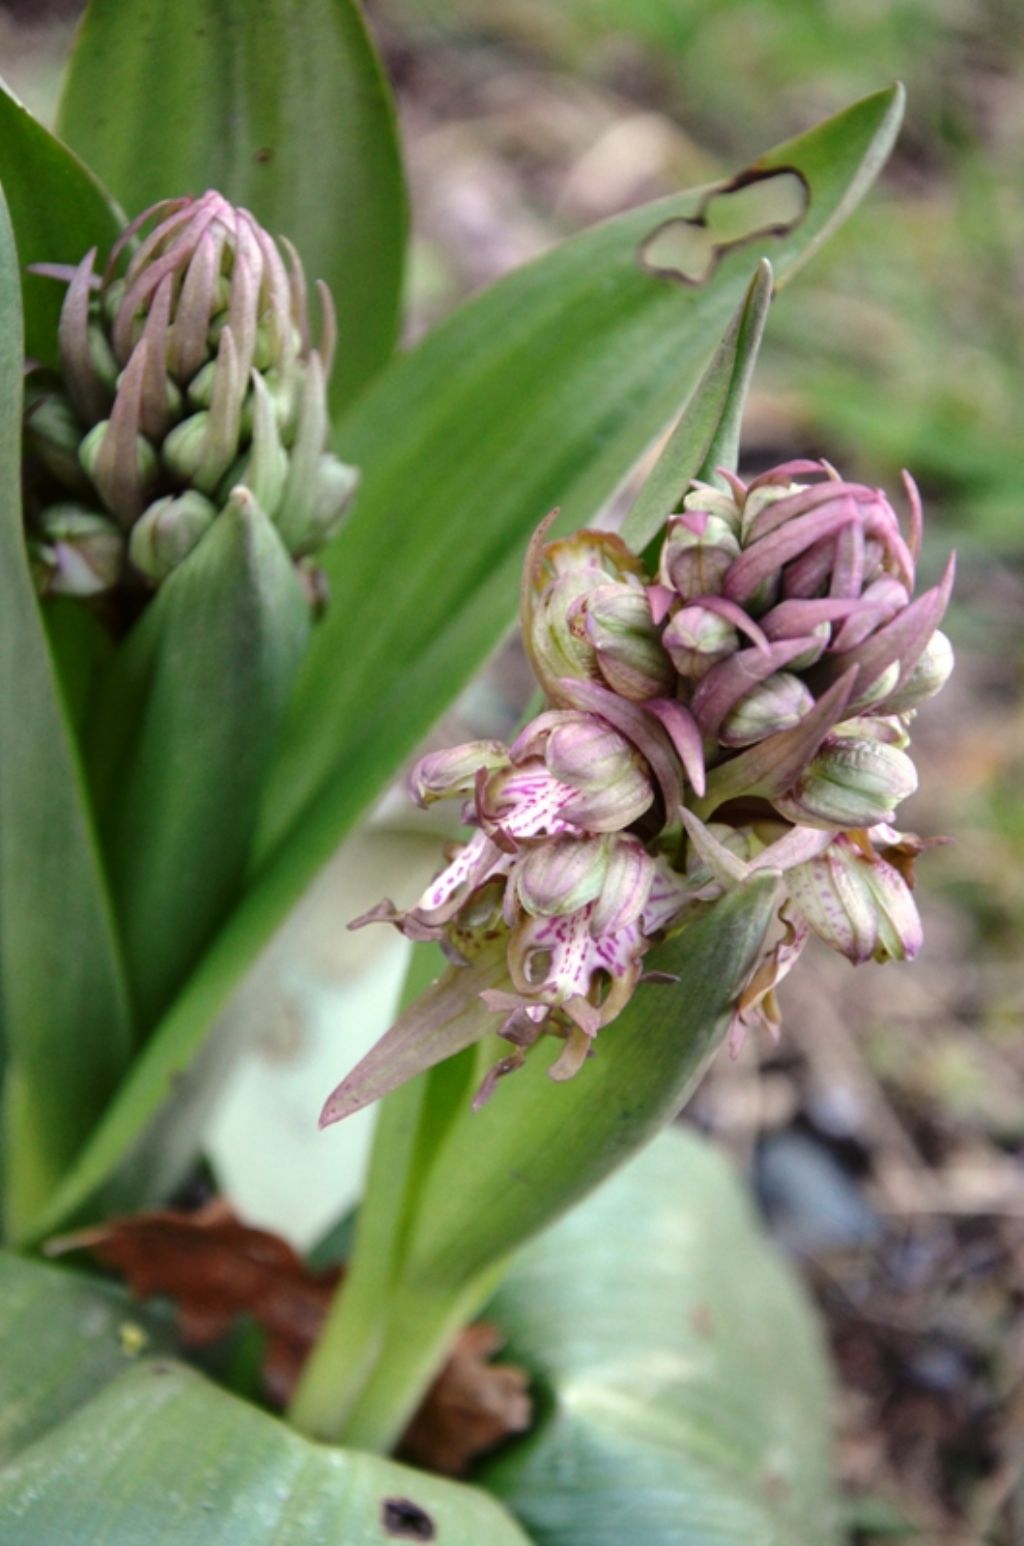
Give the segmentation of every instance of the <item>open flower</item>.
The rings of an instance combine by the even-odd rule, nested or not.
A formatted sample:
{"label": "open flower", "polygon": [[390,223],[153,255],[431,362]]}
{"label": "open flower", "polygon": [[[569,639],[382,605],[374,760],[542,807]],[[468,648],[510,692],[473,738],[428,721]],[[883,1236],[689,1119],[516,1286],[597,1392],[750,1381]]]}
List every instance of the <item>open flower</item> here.
{"label": "open flower", "polygon": [[688,888],[630,830],[656,803],[655,781],[635,745],[600,716],[582,711],[549,710],[536,717],[508,749],[496,742],[475,742],[420,759],[408,782],[420,804],[447,797],[465,798],[464,817],[476,829],[467,842],[459,844],[414,907],[402,914],[386,903],[358,922],[390,920],[412,939],[436,938],[454,961],[467,961],[499,927],[506,938],[507,985],[482,992],[485,1005],[503,1018],[495,1028],[522,1050],[546,1029],[569,1038],[556,1077],[565,1077],[579,1066],[599,1028],[617,1016],[641,976],[643,954],[689,901]]}

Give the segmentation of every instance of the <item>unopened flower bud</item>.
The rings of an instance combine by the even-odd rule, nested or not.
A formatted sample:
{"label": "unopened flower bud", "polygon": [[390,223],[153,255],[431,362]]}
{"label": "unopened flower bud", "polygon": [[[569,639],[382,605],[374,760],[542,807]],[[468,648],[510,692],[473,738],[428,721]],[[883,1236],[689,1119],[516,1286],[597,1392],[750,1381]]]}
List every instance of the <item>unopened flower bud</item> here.
{"label": "unopened flower bud", "polygon": [[80,463],[110,511],[122,526],[129,526],[139,513],[138,507],[144,498],[146,490],[151,490],[157,482],[158,470],[156,453],[144,435],[132,433],[108,420],[104,420],[94,426],[82,441],[79,448]]}
{"label": "unopened flower bud", "polygon": [[331,454],[324,454],[317,461],[310,504],[303,534],[293,533],[289,545],[292,552],[301,556],[316,550],[339,530],[351,506],[359,484],[359,471]]}
{"label": "unopened flower bud", "polygon": [[725,575],[740,552],[739,543],[730,525],[721,517],[696,510],[670,520],[662,551],[660,574],[661,583],[671,588],[685,601],[720,592]]}
{"label": "unopened flower bud", "polygon": [[182,421],[171,430],[164,441],[161,454],[165,467],[181,483],[194,482],[199,475],[206,447],[210,416],[208,410],[201,410]]}
{"label": "unopened flower bud", "polygon": [[[518,739],[511,750],[516,768],[495,775],[488,785],[488,795],[498,814],[514,802],[527,817],[531,806],[541,811],[546,800],[553,800],[559,822],[598,833],[626,828],[652,805],[655,796],[649,774],[635,748],[603,719],[585,712],[557,711],[539,716]],[[540,756],[554,785],[536,787],[531,765]]]}
{"label": "unopened flower bud", "polygon": [[887,698],[884,705],[887,713],[900,714],[908,713],[938,693],[949,679],[955,664],[953,648],[947,636],[937,629],[918,661],[903,684]]}
{"label": "unopened flower bud", "polygon": [[619,537],[610,533],[582,530],[568,538],[543,545],[543,525],[534,539],[528,579],[524,585],[522,624],[524,643],[538,678],[552,697],[557,697],[557,683],[562,679],[596,679],[600,674],[596,648],[588,632],[589,601],[600,595],[634,592],[642,598],[643,567]]}
{"label": "unopened flower bud", "polygon": [[805,671],[821,658],[829,644],[832,630],[827,621],[816,625],[809,629],[806,636],[815,642],[808,645],[807,649],[790,663],[794,671]]}
{"label": "unopened flower bud", "polygon": [[780,501],[800,492],[800,485],[792,482],[769,482],[753,486],[744,501],[740,521],[740,532],[741,542],[745,545],[768,507]]}
{"label": "unopened flower bud", "polygon": [[480,771],[489,772],[508,765],[509,755],[507,747],[497,740],[478,740],[429,753],[417,761],[408,776],[408,790],[417,804],[424,807],[439,800],[472,794]]}
{"label": "unopened flower bud", "polygon": [[159,583],[186,558],[212,524],[217,514],[217,507],[194,489],[177,496],[166,496],[150,505],[132,528],[129,541],[129,558],[134,567],[154,583]]}
{"label": "unopened flower bud", "polygon": [[526,912],[535,915],[555,916],[575,912],[595,900],[601,892],[607,871],[611,844],[606,836],[580,838],[564,835],[548,839],[527,851],[516,864],[513,873],[513,884],[516,899]]}
{"label": "unopened flower bud", "polygon": [[27,444],[51,474],[69,491],[88,494],[89,482],[79,461],[79,449],[82,439],[82,427],[70,402],[63,393],[45,392],[31,402],[26,413]]}
{"label": "unopened flower bud", "polygon": [[864,828],[893,821],[898,804],[917,789],[917,773],[909,756],[900,749],[870,737],[835,737],[828,739],[791,792],[773,802],[779,812],[795,822],[806,825],[845,828]]}
{"label": "unopened flower bud", "polygon": [[681,608],[671,619],[662,637],[662,643],[680,675],[696,681],[704,677],[713,666],[733,653],[739,646],[739,634],[722,616],[706,607],[693,605]]}
{"label": "unopened flower bud", "polygon": [[901,667],[899,661],[894,661],[872,682],[866,690],[855,697],[851,706],[859,710],[869,710],[873,705],[883,703],[895,689],[899,680]]}
{"label": "unopened flower bud", "polygon": [[796,725],[814,705],[813,695],[801,679],[790,671],[780,671],[769,677],[741,698],[727,714],[717,735],[723,745],[733,747],[746,746],[762,740],[768,736]]}
{"label": "unopened flower bud", "polygon": [[693,485],[683,499],[683,513],[699,512],[711,515],[724,522],[736,536],[740,536],[742,513],[734,487],[724,488],[695,479]]}
{"label": "unopened flower bud", "polygon": [[609,686],[626,698],[639,701],[670,692],[673,679],[672,665],[663,648],[651,615],[650,605],[644,591],[621,585],[608,585],[595,590],[586,604],[586,635],[594,648],[601,673]]}
{"label": "unopened flower bud", "polygon": [[857,965],[872,959],[879,961],[913,959],[922,944],[921,923],[911,891],[897,869],[880,856],[868,853],[860,844],[840,835],[824,854],[789,870],[786,875],[787,890],[801,916],[824,942]]}
{"label": "unopened flower bud", "polygon": [[115,584],[120,576],[124,559],[124,542],[116,526],[108,518],[70,502],[45,508],[36,521],[41,540],[33,548],[34,567],[42,594],[87,597],[101,593]]}

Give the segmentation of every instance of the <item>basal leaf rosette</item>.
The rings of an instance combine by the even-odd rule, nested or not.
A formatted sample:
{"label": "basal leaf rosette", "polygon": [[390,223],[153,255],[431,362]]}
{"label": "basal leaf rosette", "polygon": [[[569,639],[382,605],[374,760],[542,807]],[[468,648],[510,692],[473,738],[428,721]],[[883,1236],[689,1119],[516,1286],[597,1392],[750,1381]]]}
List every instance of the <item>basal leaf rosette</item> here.
{"label": "basal leaf rosette", "polygon": [[[922,519],[917,488],[905,477],[908,516],[902,523],[883,491],[845,481],[825,462],[788,462],[746,483],[723,471],[720,486],[694,484],[662,533],[655,574],[614,534],[587,531],[550,543],[543,524],[527,554],[520,617],[527,653],[549,704],[511,744],[475,742],[425,756],[412,771],[409,790],[420,805],[457,798],[472,835],[449,850],[445,867],[408,912],[385,903],[359,922],[387,919],[412,938],[437,940],[458,973],[484,957],[499,966],[484,982],[477,967],[464,976],[511,1047],[477,1095],[480,1100],[545,1036],[565,1042],[549,1071],[556,1080],[576,1074],[635,991],[648,991],[643,962],[650,947],[759,871],[778,876],[779,904],[755,969],[735,990],[732,1045],[754,1024],[779,1025],[774,989],[794,964],[811,931],[854,963],[914,957],[922,929],[912,894],[912,862],[925,843],[894,827],[898,805],[918,787],[908,733],[918,706],[942,687],[952,668],[952,648],[938,629],[952,586],[952,559],[939,584],[914,597]],[[454,1050],[422,1000],[389,1033],[401,1046],[394,1083],[415,1071],[417,1037],[424,1068]],[[365,1060],[326,1103],[325,1122],[358,1108]],[[372,1054],[373,1099],[387,1086],[387,1037]]]}
{"label": "basal leaf rosette", "polygon": [[39,589],[45,595],[95,596],[122,586],[144,594],[165,579],[195,547],[240,485],[273,521],[288,553],[304,561],[337,529],[355,493],[356,473],[328,451],[327,383],[335,347],[334,309],[327,287],[319,285],[320,332],[314,343],[303,267],[290,243],[274,240],[250,214],[211,190],[200,197],[167,200],[146,211],[129,225],[101,264],[94,249],[75,268],[41,265],[40,270],[67,285],[59,326],[59,374],[30,368],[26,397],[26,510],[30,550]]}

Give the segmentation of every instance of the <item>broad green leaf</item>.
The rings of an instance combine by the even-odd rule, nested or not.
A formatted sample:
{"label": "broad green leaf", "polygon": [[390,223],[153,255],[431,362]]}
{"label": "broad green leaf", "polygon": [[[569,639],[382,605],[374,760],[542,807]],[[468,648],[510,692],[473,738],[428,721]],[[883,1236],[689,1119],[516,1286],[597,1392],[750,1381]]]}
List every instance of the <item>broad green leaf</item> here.
{"label": "broad green leaf", "polygon": [[763,333],[771,298],[773,277],[770,264],[765,259],[759,266],[746,296],[659,458],[622,523],[621,534],[638,552],[649,544],[673,511],[675,511],[694,476],[712,480],[719,465],[736,470],[742,413]]}
{"label": "broad green leaf", "polygon": [[[732,235],[700,284],[638,261],[649,239],[675,226],[704,230],[719,203],[730,203],[732,183],[677,195],[603,223],[507,277],[456,313],[414,352],[396,361],[339,427],[338,449],[364,473],[350,525],[322,555],[334,599],[307,657],[268,809],[267,849],[284,839],[326,858],[345,829],[499,640],[513,619],[525,541],[544,513],[558,505],[566,527],[588,521],[694,386],[747,290],[759,258],[767,256],[781,285],[862,196],[888,152],[901,117],[902,93],[896,88],[868,98],[807,134],[764,155],[741,176],[756,176],[790,214],[777,228],[769,209],[760,209],[754,229]],[[806,189],[805,201],[792,212],[787,189],[796,180]]]}
{"label": "broad green leaf", "polygon": [[[472,1096],[487,1071],[509,1048],[492,1033],[493,1017],[479,1007],[480,1046],[431,1072],[420,1105],[423,1127],[445,1113],[445,1124],[411,1147],[405,1134],[385,1122],[375,1149],[364,1207],[371,1222],[378,1203],[372,1184],[377,1175],[392,1192],[399,1183],[380,1150],[392,1145],[404,1156],[405,1234],[392,1250],[393,1280],[380,1294],[374,1324],[338,1328],[337,1344],[313,1355],[296,1400],[295,1417],[309,1431],[384,1450],[402,1430],[460,1318],[468,1318],[511,1253],[573,1206],[674,1116],[726,1031],[736,998],[758,958],[777,898],[777,876],[764,875],[722,899],[647,957],[649,968],[675,975],[675,983],[643,984],[615,1022],[600,1033],[593,1056],[570,1082],[556,1084],[547,1075],[557,1049],[542,1041],[519,1070],[502,1080],[483,1110],[472,1110]],[[364,1271],[376,1280],[381,1243],[373,1232],[365,1264],[358,1235],[347,1287],[358,1286]]]}
{"label": "broad green leaf", "polygon": [[107,672],[89,744],[98,816],[134,999],[143,1033],[153,1023],[238,895],[248,860],[260,793],[284,707],[309,636],[309,607],[291,561],[269,519],[246,491],[238,491],[188,558],[168,578]]}
{"label": "broad green leaf", "polygon": [[77,263],[95,245],[102,253],[112,245],[123,222],[109,195],[83,163],[31,116],[27,109],[0,82],[0,185],[6,198],[15,237],[23,287],[26,354],[51,366],[57,364],[56,329],[65,287],[52,279],[25,272],[27,265],[37,263]]}
{"label": "broad green leaf", "polygon": [[515,1511],[537,1546],[620,1546],[627,1540],[650,1546],[832,1546],[838,1535],[830,1483],[830,1392],[819,1332],[798,1283],[755,1225],[748,1200],[729,1167],[710,1145],[687,1132],[667,1132],[572,1215],[524,1252],[487,1312],[510,1338],[506,1355],[523,1363],[538,1382],[541,1419],[536,1429],[485,1467],[481,1479]]}
{"label": "broad green leaf", "polygon": [[767,180],[804,178],[808,203],[790,230],[737,240],[702,284],[659,277],[638,264],[638,247],[668,222],[697,222],[729,186],[688,192],[622,216],[568,242],[471,301],[409,356],[395,360],[340,427],[338,449],[363,469],[364,481],[352,520],[324,555],[334,596],[301,672],[288,738],[268,798],[262,862],[245,897],[169,1012],[50,1213],[47,1228],[86,1200],[149,1121],[198,1047],[232,987],[323,863],[513,620],[526,537],[552,503],[562,504],[567,525],[588,520],[687,395],[748,288],[756,261],[767,255],[781,284],[855,206],[889,152],[903,110],[897,87],[866,99],[798,139],[760,157],[752,170]]}
{"label": "broad green leaf", "polygon": [[132,1366],[143,1350],[150,1355],[170,1352],[174,1344],[166,1324],[138,1306],[116,1285],[0,1252],[0,1469],[90,1400],[101,1386]]}
{"label": "broad green leaf", "polygon": [[332,388],[335,405],[346,402],[390,355],[397,331],[407,222],[407,207],[391,96],[355,0],[105,0],[91,0],[80,30],[58,115],[62,137],[101,175],[132,216],[163,198],[202,193],[209,186],[250,209],[270,231],[294,241],[311,279],[322,278],[333,292],[339,315],[340,347]]}
{"label": "broad green leaf", "polygon": [[22,340],[17,262],[11,229],[0,199],[0,898],[0,987],[6,1067],[3,1092],[5,1228],[15,1234],[27,1227],[89,1135],[127,1063],[130,1041],[129,1010],[102,875],[74,748],[28,567],[21,517],[20,481]]}
{"label": "broad green leaf", "polygon": [[239,1546],[283,1546],[318,1541],[339,1546],[385,1546],[389,1541],[436,1540],[440,1546],[529,1546],[527,1539],[502,1508],[481,1491],[412,1471],[387,1460],[311,1444],[256,1407],[250,1407],[169,1358],[138,1357],[139,1330],[148,1352],[157,1351],[131,1303],[107,1287],[35,1264],[4,1257],[0,1262],[0,1511],[5,1546],[66,1542],[82,1546],[171,1546],[186,1542]]}

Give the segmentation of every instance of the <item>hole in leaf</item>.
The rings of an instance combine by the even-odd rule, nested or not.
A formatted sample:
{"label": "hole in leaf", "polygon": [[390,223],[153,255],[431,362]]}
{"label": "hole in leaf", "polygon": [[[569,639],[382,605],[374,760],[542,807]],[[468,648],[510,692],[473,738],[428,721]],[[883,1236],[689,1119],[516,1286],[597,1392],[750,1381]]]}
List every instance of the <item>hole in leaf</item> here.
{"label": "hole in leaf", "polygon": [[804,217],[810,202],[810,190],[802,174],[790,167],[770,172],[742,172],[728,184],[709,191],[695,217],[675,217],[662,223],[640,244],[639,263],[650,273],[696,286],[710,279],[724,254],[764,237],[788,235]]}
{"label": "hole in leaf", "polygon": [[401,1498],[383,1499],[381,1519],[384,1530],[391,1538],[421,1542],[430,1542],[436,1539],[436,1528],[430,1515],[412,1500]]}

